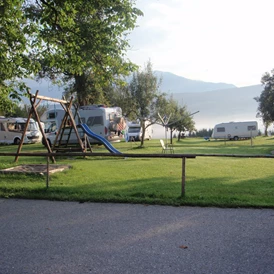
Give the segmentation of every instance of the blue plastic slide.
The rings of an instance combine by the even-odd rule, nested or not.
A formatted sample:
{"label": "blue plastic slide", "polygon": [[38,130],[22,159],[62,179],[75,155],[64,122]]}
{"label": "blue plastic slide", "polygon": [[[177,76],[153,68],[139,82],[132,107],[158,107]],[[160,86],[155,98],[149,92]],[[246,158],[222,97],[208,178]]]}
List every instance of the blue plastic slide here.
{"label": "blue plastic slide", "polygon": [[91,131],[89,127],[85,124],[80,124],[80,125],[84,131],[88,136],[97,140],[101,142],[111,153],[116,154],[121,154],[121,152],[114,148],[109,141],[108,141],[104,138],[99,135],[98,135]]}

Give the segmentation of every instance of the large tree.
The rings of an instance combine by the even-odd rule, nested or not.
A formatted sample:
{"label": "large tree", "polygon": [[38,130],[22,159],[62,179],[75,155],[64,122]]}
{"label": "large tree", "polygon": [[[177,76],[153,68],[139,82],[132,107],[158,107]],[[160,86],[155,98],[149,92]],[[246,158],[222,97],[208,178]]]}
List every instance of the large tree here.
{"label": "large tree", "polygon": [[0,4],[0,40],[1,44],[0,51],[0,112],[4,113],[12,110],[14,103],[11,99],[19,99],[19,95],[18,90],[23,90],[26,86],[19,80],[31,74],[29,72],[35,71],[35,67],[26,54],[30,41],[27,34],[31,32],[31,28],[27,28],[27,20],[23,13],[22,8],[24,1],[22,0],[3,0]]}
{"label": "large tree", "polygon": [[118,87],[113,91],[109,93],[109,99],[112,104],[118,104],[123,109],[123,113],[128,119],[140,121],[143,134],[141,140],[141,146],[143,146],[144,142],[145,129],[154,124],[165,124],[162,117],[170,118],[166,125],[166,129],[170,129],[171,143],[172,141],[172,131],[177,130],[182,131],[194,129],[194,122],[189,112],[187,111],[186,106],[180,107],[176,101],[172,97],[168,98],[165,93],[161,92],[160,89],[161,79],[159,79],[154,74],[152,68],[152,63],[148,60],[143,70],[139,70],[133,74],[132,78],[129,84],[122,87]]}
{"label": "large tree", "polygon": [[127,87],[123,87],[120,91],[120,96],[116,97],[118,103],[118,99],[125,115],[130,119],[139,121],[143,132],[140,146],[144,146],[144,141],[145,129],[155,123],[159,120],[158,113],[163,102],[164,94],[159,91],[159,87],[162,79],[158,79],[154,74],[152,68],[152,64],[149,60],[145,65],[143,70],[139,69],[138,71],[134,72],[131,81]]}
{"label": "large tree", "polygon": [[[136,8],[134,0],[106,0],[102,1],[92,0],[69,0],[65,1],[53,0],[3,0],[0,4],[0,37],[1,41],[0,56],[0,97],[2,107],[10,108],[9,94],[19,98],[20,91],[26,91],[26,86],[17,83],[22,79],[34,76],[39,72],[39,77],[47,77],[54,82],[63,78],[73,84],[74,91],[76,91],[79,103],[85,103],[88,98],[98,98],[98,93],[118,79],[121,74],[126,74],[137,67],[124,57],[129,45],[127,35],[135,26],[136,18],[143,13]],[[93,92],[97,94],[93,96],[86,96]]]}
{"label": "large tree", "polygon": [[124,57],[129,45],[127,38],[128,33],[135,27],[137,17],[143,13],[140,10],[134,7],[135,1],[131,0],[107,0],[103,1],[93,0],[81,0],[60,1],[36,0],[34,3],[30,2],[26,9],[28,16],[32,22],[39,26],[39,34],[33,38],[32,45],[43,45],[42,51],[32,52],[32,59],[38,60],[41,65],[40,77],[48,77],[52,80],[63,80],[70,83],[69,88],[72,91],[76,91],[78,100],[81,105],[84,104],[98,102],[98,98],[103,98],[103,94],[104,88],[119,80],[121,75],[127,74],[137,67]]}
{"label": "large tree", "polygon": [[254,98],[258,103],[258,109],[257,116],[262,118],[263,122],[265,126],[265,135],[267,134],[267,130],[269,125],[274,121],[274,70],[272,70],[271,73],[266,72],[262,77],[261,79],[261,83],[262,83],[264,88],[259,97]]}

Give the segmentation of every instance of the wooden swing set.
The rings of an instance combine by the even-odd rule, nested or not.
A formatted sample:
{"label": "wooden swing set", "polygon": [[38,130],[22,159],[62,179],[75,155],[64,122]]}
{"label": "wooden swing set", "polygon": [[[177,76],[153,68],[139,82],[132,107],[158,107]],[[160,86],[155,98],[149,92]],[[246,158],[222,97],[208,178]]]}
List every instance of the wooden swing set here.
{"label": "wooden swing set", "polygon": [[[86,152],[87,149],[78,132],[75,120],[76,115],[79,115],[77,109],[74,116],[71,110],[73,103],[73,96],[69,101],[65,100],[48,97],[38,95],[39,91],[37,90],[35,94],[31,94],[29,90],[28,91],[31,106],[26,124],[17,150],[17,154],[15,158],[15,162],[17,162],[23,145],[24,140],[30,120],[33,115],[39,126],[40,131],[43,137],[44,143],[49,153],[53,153],[58,139],[60,144],[64,134],[65,126],[69,120],[71,125],[66,145],[68,144],[72,130],[74,130],[75,133],[82,152]],[[40,104],[42,100],[56,103],[60,103],[60,104],[65,111],[64,118],[63,116],[62,122],[56,134],[56,137],[53,146],[51,147],[47,140],[40,118],[38,114],[37,109]],[[85,143],[88,144],[90,151],[91,149],[90,144],[87,137],[85,135]],[[54,157],[52,155],[51,160],[54,164],[56,162]]]}

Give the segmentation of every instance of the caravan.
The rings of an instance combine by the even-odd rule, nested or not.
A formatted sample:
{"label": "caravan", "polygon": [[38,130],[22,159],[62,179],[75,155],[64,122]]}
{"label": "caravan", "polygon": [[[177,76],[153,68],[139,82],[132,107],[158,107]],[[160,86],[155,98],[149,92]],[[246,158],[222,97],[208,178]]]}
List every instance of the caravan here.
{"label": "caravan", "polygon": [[[126,124],[124,119],[122,116],[122,111],[120,107],[106,107],[102,105],[89,105],[80,107],[78,111],[79,117],[77,114],[75,119],[76,124],[87,124],[91,131],[109,141],[120,141],[123,137],[121,133],[122,130],[125,129]],[[63,120],[65,113],[65,109],[49,109],[41,116],[40,120],[45,123],[45,133],[48,141],[51,146],[54,143],[56,136],[57,131],[59,130]],[[77,143],[78,141],[75,133],[71,133],[69,140],[69,143]],[[65,130],[62,141],[66,142],[68,138],[69,130]],[[81,138],[84,138],[84,134],[81,128],[78,128],[78,131]],[[98,141],[92,138],[88,138],[91,143],[98,143]],[[70,129],[70,122],[68,119],[65,128]],[[75,110],[72,110],[73,114],[75,114]],[[42,144],[45,144],[44,140]]]}
{"label": "caravan", "polygon": [[[128,122],[127,125],[128,126],[127,133],[127,139],[130,141],[140,141],[142,136],[142,130],[140,122]],[[152,126],[147,126],[151,123],[149,121],[145,121],[145,131],[144,140],[150,140],[152,137],[153,129],[152,131]]]}
{"label": "caravan", "polygon": [[[1,116],[0,119],[0,143],[11,144],[19,144],[21,140],[26,124],[28,118],[14,117],[9,118]],[[40,141],[41,141],[41,134],[38,129],[37,124],[33,119],[30,119],[29,123],[23,143],[36,143]]]}
{"label": "caravan", "polygon": [[258,134],[258,125],[257,121],[246,121],[244,122],[236,122],[222,123],[215,125],[215,126],[212,133],[212,138],[217,139],[224,139],[235,140],[252,138],[257,136]]}

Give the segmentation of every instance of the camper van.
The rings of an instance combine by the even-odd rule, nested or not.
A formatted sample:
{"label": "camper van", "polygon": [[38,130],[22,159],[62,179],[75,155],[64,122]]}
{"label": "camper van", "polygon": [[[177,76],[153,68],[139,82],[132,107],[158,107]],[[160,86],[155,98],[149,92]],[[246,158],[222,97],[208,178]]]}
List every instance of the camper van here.
{"label": "camper van", "polygon": [[[21,140],[26,124],[27,120],[27,118],[23,118],[19,117],[13,118],[15,117],[8,118],[1,116],[0,119],[0,143],[11,144],[19,144]],[[30,120],[23,143],[36,143],[40,141],[41,141],[41,135],[37,126],[37,123],[32,119],[30,119]]]}
{"label": "camper van", "polygon": [[252,138],[257,136],[258,134],[258,125],[257,121],[246,121],[244,122],[234,122],[222,123],[215,125],[215,126],[212,133],[212,138],[217,139],[222,139],[235,140]]}
{"label": "camper van", "polygon": [[[79,116],[77,114],[75,119],[76,125],[81,124],[79,123],[87,124],[91,131],[100,136],[111,142],[115,141],[119,141],[123,138],[121,131],[126,128],[126,123],[122,115],[122,111],[120,107],[106,107],[102,105],[87,105],[79,108],[78,112]],[[51,146],[54,143],[56,136],[57,131],[59,130],[63,120],[65,113],[64,109],[52,109],[47,111],[41,116],[40,120],[45,123],[45,133],[48,141]],[[68,120],[68,124],[64,126],[68,129],[64,131],[64,135],[61,141],[67,142],[70,126],[70,121]],[[75,133],[73,131],[69,139],[69,143],[77,143],[78,141]],[[81,138],[84,138],[84,134],[81,128],[78,128],[78,132]],[[98,140],[92,139],[94,138],[89,138],[90,143],[98,143]],[[75,114],[75,110],[72,110],[73,114]],[[44,140],[42,144],[45,144]]]}
{"label": "camper van", "polygon": [[[127,137],[128,141],[140,141],[142,136],[142,130],[140,122],[128,122],[127,125],[128,126],[127,133]],[[149,121],[145,121],[145,132],[144,139],[146,140],[150,140],[152,137],[152,132],[153,134],[152,127],[153,126],[146,127],[146,126],[151,123]]]}

